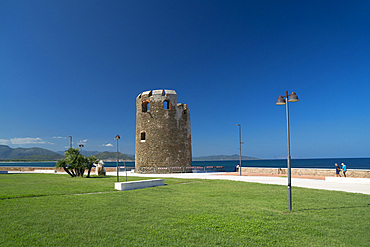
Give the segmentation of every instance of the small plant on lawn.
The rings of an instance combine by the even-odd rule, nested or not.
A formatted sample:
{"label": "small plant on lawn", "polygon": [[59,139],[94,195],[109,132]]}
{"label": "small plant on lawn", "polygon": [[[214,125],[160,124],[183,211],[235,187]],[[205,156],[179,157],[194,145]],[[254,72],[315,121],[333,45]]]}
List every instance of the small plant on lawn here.
{"label": "small plant on lawn", "polygon": [[56,168],[63,168],[65,172],[71,176],[72,177],[83,177],[85,170],[88,169],[88,173],[87,177],[90,177],[91,167],[92,169],[93,164],[97,162],[98,160],[96,157],[92,156],[87,157],[79,153],[81,152],[76,148],[69,148],[69,149],[65,151],[65,158],[61,160],[57,161]]}

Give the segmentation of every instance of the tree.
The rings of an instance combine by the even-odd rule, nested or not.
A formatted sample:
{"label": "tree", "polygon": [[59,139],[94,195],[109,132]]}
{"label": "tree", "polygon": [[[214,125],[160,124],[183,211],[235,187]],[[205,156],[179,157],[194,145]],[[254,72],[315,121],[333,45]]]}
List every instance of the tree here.
{"label": "tree", "polygon": [[87,165],[88,172],[87,177],[90,177],[91,167],[92,169],[93,164],[97,162],[98,160],[95,156],[91,155],[92,156],[87,157],[88,161],[88,167]]}
{"label": "tree", "polygon": [[77,171],[75,170],[77,167],[77,159],[80,154],[80,151],[76,148],[69,148],[69,149],[65,151],[65,161],[67,165],[67,167],[72,175],[72,177],[78,176],[76,175]]}
{"label": "tree", "polygon": [[67,167],[67,164],[65,160],[66,159],[63,159],[59,160],[56,164],[56,168],[63,168],[65,172],[71,176],[72,177],[74,177],[73,174],[72,175]]}
{"label": "tree", "polygon": [[56,168],[63,168],[71,177],[75,177],[78,176],[83,177],[84,171],[89,168],[88,176],[89,178],[90,174],[91,168],[96,159],[95,156],[93,159],[91,156],[88,158],[80,154],[80,151],[76,148],[69,148],[69,149],[65,151],[65,158],[61,160],[57,161]]}
{"label": "tree", "polygon": [[84,156],[80,154],[77,156],[76,163],[75,168],[74,168],[76,175],[76,176],[80,176],[83,177],[84,172],[88,165],[88,161],[87,157]]}

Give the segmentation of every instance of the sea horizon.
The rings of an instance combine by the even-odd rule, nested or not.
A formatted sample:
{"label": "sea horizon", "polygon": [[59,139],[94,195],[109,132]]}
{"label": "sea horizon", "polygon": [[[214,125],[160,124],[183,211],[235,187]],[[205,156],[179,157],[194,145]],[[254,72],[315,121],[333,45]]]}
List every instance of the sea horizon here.
{"label": "sea horizon", "polygon": [[[321,159],[291,159],[291,167],[294,168],[330,169],[334,169],[334,164],[337,163],[339,164],[344,163],[347,165],[347,169],[355,169],[370,170],[370,158],[325,158]],[[287,168],[287,159],[259,159],[257,160],[242,160],[241,167],[276,168]],[[0,167],[55,167],[57,161],[0,161]],[[234,171],[235,167],[239,164],[239,160],[221,160],[215,161],[193,161],[191,165],[195,167],[216,166],[223,166],[226,172]],[[118,166],[122,167],[126,165],[127,168],[131,169],[135,167],[135,161],[126,161],[124,162],[120,161]],[[105,162],[105,167],[117,167],[117,162],[111,161],[109,162]]]}

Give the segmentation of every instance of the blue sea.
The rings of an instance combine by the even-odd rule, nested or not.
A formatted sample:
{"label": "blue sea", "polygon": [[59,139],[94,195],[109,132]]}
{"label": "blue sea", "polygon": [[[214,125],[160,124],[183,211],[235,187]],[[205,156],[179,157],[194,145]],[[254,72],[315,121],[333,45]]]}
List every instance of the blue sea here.
{"label": "blue sea", "polygon": [[[347,169],[361,169],[370,170],[370,158],[328,158],[324,159],[292,159],[291,164],[292,168],[305,168],[328,169],[334,169],[334,164],[337,163],[339,164],[344,163],[347,165]],[[287,159],[275,159],[273,160],[242,160],[242,167],[249,167],[272,168],[287,168]],[[239,159],[234,161],[193,161],[192,164],[194,167],[223,166],[226,172],[231,172],[235,170],[235,166],[239,164]],[[8,166],[15,167],[55,167],[56,162],[0,162],[0,167]],[[132,162],[125,162],[126,167],[129,169],[133,169],[136,163]],[[115,162],[105,162],[105,167],[116,167],[117,163]],[[119,166],[123,167],[124,163],[120,161]]]}

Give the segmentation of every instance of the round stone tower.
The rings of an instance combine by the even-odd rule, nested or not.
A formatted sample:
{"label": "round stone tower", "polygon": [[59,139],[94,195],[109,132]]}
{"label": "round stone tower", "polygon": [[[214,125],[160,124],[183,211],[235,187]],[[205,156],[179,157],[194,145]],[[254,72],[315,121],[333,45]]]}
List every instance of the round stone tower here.
{"label": "round stone tower", "polygon": [[192,165],[191,141],[190,112],[186,104],[181,103],[177,104],[177,93],[173,90],[153,90],[143,92],[136,97],[136,137],[135,160],[135,167],[137,172],[144,173],[155,173],[167,172],[174,167],[177,169],[183,169]]}

